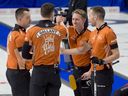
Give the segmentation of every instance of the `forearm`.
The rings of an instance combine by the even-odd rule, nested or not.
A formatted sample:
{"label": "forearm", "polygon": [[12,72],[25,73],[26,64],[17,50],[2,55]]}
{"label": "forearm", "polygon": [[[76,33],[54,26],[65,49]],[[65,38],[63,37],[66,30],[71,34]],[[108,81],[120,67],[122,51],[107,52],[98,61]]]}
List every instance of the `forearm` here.
{"label": "forearm", "polygon": [[15,54],[18,61],[23,59],[19,51],[17,50],[19,49],[14,49]]}
{"label": "forearm", "polygon": [[75,55],[80,54],[84,54],[84,51],[82,47],[77,48],[67,49],[65,49],[61,50],[61,53],[69,55]]}
{"label": "forearm", "polygon": [[75,48],[71,49],[64,49],[61,53],[65,54],[70,55],[80,54],[80,52]]}
{"label": "forearm", "polygon": [[119,58],[120,56],[119,52],[115,52],[115,53],[103,59],[106,63],[110,63]]}
{"label": "forearm", "polygon": [[107,63],[110,63],[115,60],[119,58],[120,54],[119,55],[119,50],[118,45],[116,40],[115,43],[111,44],[110,43],[111,53],[113,53],[109,56],[105,58],[104,57],[104,61]]}
{"label": "forearm", "polygon": [[17,50],[19,49],[14,49],[15,54],[17,59],[17,63],[19,67],[19,69],[25,69],[25,62],[22,57],[19,51]]}

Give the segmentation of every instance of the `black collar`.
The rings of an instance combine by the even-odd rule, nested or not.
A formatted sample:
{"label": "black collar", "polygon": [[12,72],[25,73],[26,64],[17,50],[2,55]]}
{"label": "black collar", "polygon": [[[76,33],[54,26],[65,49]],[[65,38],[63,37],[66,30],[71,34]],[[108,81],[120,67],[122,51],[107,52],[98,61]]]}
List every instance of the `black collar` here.
{"label": "black collar", "polygon": [[26,29],[23,27],[17,24],[15,24],[15,27],[11,30],[14,31],[18,31],[19,33],[20,30],[24,32],[26,32]]}
{"label": "black collar", "polygon": [[87,27],[83,27],[85,28],[79,33],[76,31],[78,35],[77,36],[78,39],[79,37],[80,36],[86,31]]}
{"label": "black collar", "polygon": [[104,24],[99,27],[101,28],[95,28],[99,31],[102,30],[106,25],[107,27],[107,23],[105,22]]}
{"label": "black collar", "polygon": [[40,20],[38,24],[35,26],[44,27],[42,28],[54,27],[56,25],[51,22],[53,21],[47,20]]}

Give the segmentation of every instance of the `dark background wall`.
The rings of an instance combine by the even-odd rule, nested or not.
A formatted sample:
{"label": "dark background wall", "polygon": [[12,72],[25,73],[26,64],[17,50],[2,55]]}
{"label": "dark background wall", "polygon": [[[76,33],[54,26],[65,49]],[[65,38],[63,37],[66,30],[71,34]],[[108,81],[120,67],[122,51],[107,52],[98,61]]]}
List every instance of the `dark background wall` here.
{"label": "dark background wall", "polygon": [[[0,0],[0,8],[12,8],[25,7],[29,7],[33,8],[34,7],[40,7],[43,3],[48,2],[54,3],[56,7],[64,7],[68,6],[68,4],[70,0]],[[87,2],[89,3],[87,4],[89,7],[92,6],[100,5],[103,6],[119,6],[121,10],[122,11],[124,12],[128,12],[128,0],[88,0]]]}

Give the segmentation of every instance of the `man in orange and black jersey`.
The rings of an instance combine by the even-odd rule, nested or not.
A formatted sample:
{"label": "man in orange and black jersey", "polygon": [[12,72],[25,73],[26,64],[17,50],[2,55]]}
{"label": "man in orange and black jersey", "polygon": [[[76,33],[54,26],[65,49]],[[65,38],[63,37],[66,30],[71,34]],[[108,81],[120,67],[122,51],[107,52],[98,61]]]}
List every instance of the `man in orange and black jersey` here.
{"label": "man in orange and black jersey", "polygon": [[7,45],[7,51],[8,55],[7,62],[7,69],[6,73],[7,79],[11,87],[12,93],[13,96],[29,96],[29,89],[30,75],[29,70],[30,70],[32,66],[32,62],[30,61],[24,61],[24,60],[21,55],[22,48],[24,43],[26,33],[26,29],[29,25],[31,20],[30,19],[30,13],[28,8],[19,8],[15,11],[16,21],[17,19],[17,24],[15,24],[15,26],[9,34],[8,36]]}
{"label": "man in orange and black jersey", "polygon": [[[118,47],[116,34],[113,31],[104,21],[105,14],[105,10],[101,7],[97,6],[98,7],[92,7],[89,11],[89,21],[92,25],[96,27],[96,30],[92,31],[90,37],[89,42],[91,45],[92,46],[91,55],[92,59],[91,57],[92,64],[91,69],[90,71],[85,74],[83,74],[87,76],[87,73],[88,73],[88,77],[92,70],[93,73],[93,65],[96,64],[96,76],[95,78],[97,86],[96,94],[93,95],[100,96],[111,96],[112,87],[113,79],[113,75],[112,62],[117,59],[119,58],[119,51]],[[92,73],[92,75],[92,82],[95,82],[93,81],[94,77]]]}
{"label": "man in orange and black jersey", "polygon": [[69,37],[68,37],[70,49],[61,49],[61,51],[63,54],[67,54],[72,55],[72,58],[75,66],[74,67],[73,74],[76,80],[77,88],[78,89],[74,90],[74,95],[77,96],[92,96],[91,86],[90,83],[91,83],[89,79],[87,79],[83,76],[83,72],[84,73],[89,71],[91,67],[90,60],[91,53],[90,52],[91,47],[89,46],[87,42],[89,41],[89,39],[91,32],[87,29],[88,28],[84,26],[84,22],[85,23],[87,19],[87,15],[85,11],[81,9],[77,9],[71,14],[73,14],[72,16],[72,20],[73,26],[69,26],[68,29],[68,31]]}
{"label": "man in orange and black jersey", "polygon": [[[60,78],[58,70],[58,65],[57,67],[59,55],[60,45],[61,40],[66,37],[66,30],[63,26],[59,25],[56,25],[52,23],[53,18],[54,14],[53,15],[54,9],[54,5],[50,3],[46,3],[41,6],[41,12],[42,20],[40,20],[38,24],[29,29],[27,33],[26,40],[23,47],[22,55],[24,59],[29,59],[33,58],[33,63],[34,61],[32,75],[30,83],[30,96],[59,96],[59,91],[61,84]],[[33,48],[33,55],[28,52]]]}

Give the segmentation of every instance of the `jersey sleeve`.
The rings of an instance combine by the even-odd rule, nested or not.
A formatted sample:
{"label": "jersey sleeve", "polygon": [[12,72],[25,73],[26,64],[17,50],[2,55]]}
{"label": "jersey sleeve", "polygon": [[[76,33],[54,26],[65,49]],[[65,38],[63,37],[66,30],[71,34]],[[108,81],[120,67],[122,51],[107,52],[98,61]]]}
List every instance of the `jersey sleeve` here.
{"label": "jersey sleeve", "polygon": [[84,44],[89,42],[90,32],[91,31],[87,31],[85,35],[83,35],[81,40],[80,41],[77,45],[78,47],[82,47]]}
{"label": "jersey sleeve", "polygon": [[117,43],[117,39],[116,34],[112,31],[114,30],[109,30],[106,35],[108,45],[113,45],[111,44]]}
{"label": "jersey sleeve", "polygon": [[14,49],[18,48],[16,46],[16,39],[17,37],[15,33],[14,32],[10,32],[7,38],[7,53],[9,54],[13,54],[14,50]]}
{"label": "jersey sleeve", "polygon": [[18,36],[17,35],[15,32],[10,32],[8,36],[8,43],[10,43],[11,48],[15,49],[16,48],[17,48],[16,44],[16,40]]}
{"label": "jersey sleeve", "polygon": [[26,33],[25,40],[26,41],[32,41],[32,33],[30,28]]}

